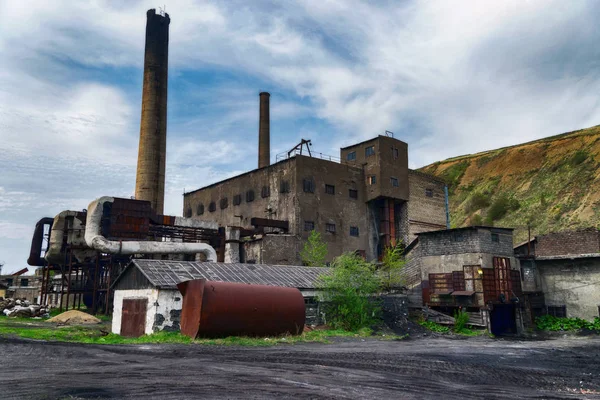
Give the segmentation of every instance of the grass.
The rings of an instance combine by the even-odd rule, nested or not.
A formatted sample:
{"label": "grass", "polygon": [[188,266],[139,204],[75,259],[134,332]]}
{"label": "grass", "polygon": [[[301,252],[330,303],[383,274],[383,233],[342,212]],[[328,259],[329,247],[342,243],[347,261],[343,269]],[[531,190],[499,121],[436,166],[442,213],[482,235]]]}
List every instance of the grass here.
{"label": "grass", "polygon": [[486,333],[488,331],[482,330],[474,330],[464,327],[459,329],[451,330],[451,328],[447,326],[436,323],[431,321],[420,320],[415,321],[420,325],[431,331],[439,333],[446,334],[453,332],[456,334],[464,336],[478,336]]}
{"label": "grass", "polygon": [[[356,332],[350,332],[342,330],[315,330],[295,336],[290,335],[274,337],[231,337],[215,339],[198,339],[194,340],[177,332],[167,332],[163,331],[136,338],[127,338],[111,333],[107,334],[100,329],[108,329],[107,325],[75,326],[69,326],[59,327],[36,320],[26,319],[0,318],[0,337],[15,337],[39,340],[77,343],[100,344],[190,344],[226,346],[248,346],[252,347],[265,346],[272,346],[282,344],[309,343],[331,343],[329,339],[339,337],[373,337],[373,331],[369,329],[362,329]],[[405,337],[393,335],[375,335],[382,340],[400,340]]]}

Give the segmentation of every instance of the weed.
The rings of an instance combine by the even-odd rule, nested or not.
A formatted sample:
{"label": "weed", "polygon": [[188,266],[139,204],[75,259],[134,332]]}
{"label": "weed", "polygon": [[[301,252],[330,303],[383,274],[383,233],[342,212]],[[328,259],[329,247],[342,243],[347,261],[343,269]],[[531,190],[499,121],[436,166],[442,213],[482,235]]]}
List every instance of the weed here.
{"label": "weed", "polygon": [[455,323],[454,327],[454,331],[458,333],[466,329],[466,326],[469,320],[469,314],[466,312],[462,310],[456,310],[454,313]]}
{"label": "weed", "polygon": [[536,326],[538,330],[551,331],[570,331],[584,329],[594,330],[600,334],[600,317],[597,317],[591,322],[585,320],[580,318],[560,318],[549,315],[546,315],[536,318]]}
{"label": "weed", "polygon": [[418,324],[430,330],[431,331],[439,333],[448,333],[450,332],[450,328],[446,326],[438,324],[434,322],[430,321],[417,321]]}

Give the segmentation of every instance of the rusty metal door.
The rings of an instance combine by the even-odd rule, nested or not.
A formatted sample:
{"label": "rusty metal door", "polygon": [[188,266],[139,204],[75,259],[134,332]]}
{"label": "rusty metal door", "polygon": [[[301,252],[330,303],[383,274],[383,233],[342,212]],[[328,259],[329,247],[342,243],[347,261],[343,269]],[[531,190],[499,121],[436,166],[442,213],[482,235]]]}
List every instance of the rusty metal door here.
{"label": "rusty metal door", "polygon": [[120,332],[121,336],[132,337],[138,337],[144,335],[145,330],[146,318],[148,299],[124,299],[122,309],[121,330]]}

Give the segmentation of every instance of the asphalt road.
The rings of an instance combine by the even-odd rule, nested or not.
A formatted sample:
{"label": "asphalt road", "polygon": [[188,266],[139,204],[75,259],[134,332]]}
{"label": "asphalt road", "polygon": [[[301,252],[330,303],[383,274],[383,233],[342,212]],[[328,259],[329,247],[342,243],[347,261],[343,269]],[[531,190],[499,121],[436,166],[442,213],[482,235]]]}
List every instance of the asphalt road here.
{"label": "asphalt road", "polygon": [[600,341],[599,337],[530,341],[497,340],[482,337],[465,339],[425,338],[400,341],[386,341],[354,339],[333,344],[306,344],[265,348],[246,348],[173,345],[89,345],[31,341],[0,338],[0,399],[70,399],[121,398],[160,399],[216,398],[240,399],[257,398],[393,399],[509,398],[513,399],[600,398]]}

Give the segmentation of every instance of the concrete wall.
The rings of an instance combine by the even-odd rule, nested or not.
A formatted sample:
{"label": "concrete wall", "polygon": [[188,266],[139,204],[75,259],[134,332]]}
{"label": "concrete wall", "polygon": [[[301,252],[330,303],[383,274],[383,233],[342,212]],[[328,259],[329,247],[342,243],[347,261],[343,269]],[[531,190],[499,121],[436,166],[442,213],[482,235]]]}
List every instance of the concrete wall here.
{"label": "concrete wall", "polygon": [[243,242],[241,245],[243,247],[242,254],[243,262],[262,264],[289,265],[303,265],[299,253],[303,244],[302,240],[297,235],[277,235],[266,235],[259,238]]}
{"label": "concrete wall", "polygon": [[566,306],[567,317],[577,317],[589,320],[599,316],[600,296],[600,258],[591,258],[587,259],[561,260],[536,261],[536,266],[547,306]]}
{"label": "concrete wall", "polygon": [[[489,228],[476,228],[464,229],[447,230],[419,235],[419,240],[420,254],[424,256],[443,255],[469,253],[490,253],[497,256],[508,257],[513,257],[512,236],[512,230]],[[498,235],[498,242],[492,241],[492,234]]]}
{"label": "concrete wall", "polygon": [[183,295],[177,290],[159,290],[152,330],[154,333],[162,330],[169,331],[180,331],[180,327],[182,304]]}
{"label": "concrete wall", "polygon": [[598,230],[594,228],[589,229],[574,231],[567,231],[547,234],[537,237],[537,241],[535,251],[535,256],[547,256],[568,255],[600,253],[600,235]]}
{"label": "concrete wall", "polygon": [[[408,224],[404,240],[408,244],[412,242],[416,237],[417,233],[446,229],[445,197],[445,183],[431,176],[415,171],[411,170],[408,175],[409,181],[409,200],[407,204],[407,212],[406,216]],[[427,190],[431,190],[432,197],[427,196]]]}
{"label": "concrete wall", "polygon": [[152,334],[154,331],[153,327],[154,325],[156,310],[155,304],[159,297],[159,293],[158,289],[153,288],[151,289],[127,290],[117,290],[114,292],[112,325],[112,333],[120,334],[121,326],[123,302],[124,299],[139,299],[144,298],[148,299],[148,307],[146,317],[146,322],[144,332],[146,334]]}

